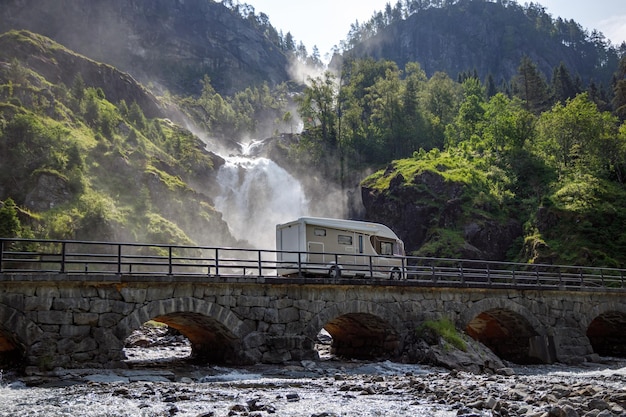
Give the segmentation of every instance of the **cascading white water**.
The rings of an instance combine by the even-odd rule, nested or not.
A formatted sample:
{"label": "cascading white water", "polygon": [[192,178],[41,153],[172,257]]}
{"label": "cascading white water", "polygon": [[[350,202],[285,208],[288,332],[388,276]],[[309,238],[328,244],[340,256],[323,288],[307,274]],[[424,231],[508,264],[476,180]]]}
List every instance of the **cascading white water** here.
{"label": "cascading white water", "polygon": [[222,212],[224,219],[228,224],[232,234],[235,238],[248,241],[252,248],[271,249],[275,247],[275,225],[289,221],[309,214],[308,202],[301,183],[269,158],[250,156],[250,151],[262,143],[254,141],[241,146],[242,151],[241,155],[225,157],[226,163],[218,170],[217,179],[222,192],[215,200],[216,209]]}

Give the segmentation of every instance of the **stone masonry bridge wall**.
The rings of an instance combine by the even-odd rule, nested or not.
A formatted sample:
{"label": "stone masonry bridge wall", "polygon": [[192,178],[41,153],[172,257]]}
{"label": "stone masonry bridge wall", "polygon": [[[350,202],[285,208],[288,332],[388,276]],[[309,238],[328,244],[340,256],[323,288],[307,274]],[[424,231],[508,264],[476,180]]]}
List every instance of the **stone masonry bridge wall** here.
{"label": "stone masonry bridge wall", "polygon": [[330,332],[339,349],[358,357],[358,352],[375,354],[386,352],[392,357],[401,358],[407,339],[423,321],[446,317],[471,334],[491,325],[489,317],[502,324],[505,332],[526,334],[532,349],[551,351],[557,361],[568,361],[594,352],[586,334],[591,321],[606,313],[617,313],[626,316],[626,300],[618,293],[575,291],[522,291],[509,289],[433,288],[418,286],[310,283],[282,278],[265,283],[245,277],[231,280],[179,278],[169,276],[133,277],[125,280],[123,276],[15,276],[0,282],[0,353],[16,347],[23,355],[25,364],[43,369],[89,367],[124,367],[124,340],[146,321],[157,320],[176,328],[190,340],[194,357],[210,363],[276,363],[315,358],[314,342],[319,331],[324,327]]}

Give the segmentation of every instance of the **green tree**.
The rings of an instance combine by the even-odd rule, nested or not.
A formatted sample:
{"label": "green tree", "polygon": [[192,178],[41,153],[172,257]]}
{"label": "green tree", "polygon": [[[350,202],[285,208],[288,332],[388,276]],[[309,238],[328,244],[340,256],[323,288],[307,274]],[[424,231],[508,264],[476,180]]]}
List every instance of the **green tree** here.
{"label": "green tree", "polygon": [[613,89],[614,93],[614,97],[612,102],[615,114],[622,120],[626,120],[626,54],[621,59],[619,65],[619,69],[615,77],[614,87]]}
{"label": "green tree", "polygon": [[400,71],[387,70],[384,78],[379,78],[376,83],[369,88],[366,98],[371,104],[372,108],[371,123],[369,124],[377,127],[380,138],[386,151],[383,155],[383,160],[399,158],[407,151],[403,149],[402,124],[402,120],[403,112],[401,99],[403,94],[403,87],[400,81]]}
{"label": "green tree", "polygon": [[9,197],[2,203],[0,203],[0,237],[9,238],[20,237],[21,229],[21,224],[17,214],[17,207],[14,201]]}
{"label": "green tree", "polygon": [[458,113],[453,124],[449,125],[449,127],[446,131],[446,143],[448,147],[455,145],[460,142],[472,140],[475,135],[479,135],[483,126],[485,89],[477,78],[467,78],[462,85],[464,99],[460,106]]}
{"label": "green tree", "polygon": [[444,137],[445,128],[448,124],[452,123],[458,110],[461,94],[461,86],[453,81],[447,74],[440,72],[436,72],[427,82],[420,98],[421,107],[424,111],[430,130],[429,136],[434,147],[442,149],[444,145]]}
{"label": "green tree", "polygon": [[562,174],[567,174],[575,172],[596,175],[601,173],[606,167],[606,156],[604,151],[608,139],[617,135],[615,120],[612,119],[609,113],[601,113],[595,104],[589,98],[587,94],[583,93],[570,100],[564,105],[558,103],[549,111],[541,115],[538,124],[538,139],[535,147],[540,151],[540,155],[555,167]]}
{"label": "green tree", "polygon": [[305,129],[311,129],[319,131],[322,140],[333,147],[337,146],[336,127],[337,116],[336,109],[336,101],[337,97],[336,78],[330,71],[326,71],[323,76],[314,78],[308,77],[309,84],[305,89],[302,95],[297,100],[299,108],[299,112],[304,121]]}
{"label": "green tree", "polygon": [[567,68],[562,61],[559,66],[554,69],[551,86],[554,99],[557,102],[565,103],[569,99],[574,98],[578,92],[569,72]]}
{"label": "green tree", "polygon": [[518,74],[513,81],[513,90],[514,94],[522,99],[525,103],[527,110],[537,115],[548,109],[550,102],[548,87],[543,76],[539,71],[536,66],[528,56],[524,56],[518,69]]}
{"label": "green tree", "polygon": [[523,104],[519,98],[510,99],[501,93],[497,93],[485,106],[485,112],[484,116],[485,122],[483,134],[483,138],[488,145],[497,152],[502,152],[508,149],[520,149],[524,148],[525,144],[534,137],[535,127],[535,117],[525,109]]}

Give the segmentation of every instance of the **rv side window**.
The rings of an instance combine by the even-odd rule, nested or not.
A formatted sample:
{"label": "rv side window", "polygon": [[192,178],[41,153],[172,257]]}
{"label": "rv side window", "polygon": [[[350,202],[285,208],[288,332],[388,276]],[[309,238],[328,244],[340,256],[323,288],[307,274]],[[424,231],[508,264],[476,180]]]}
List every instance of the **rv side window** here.
{"label": "rv side window", "polygon": [[347,245],[352,245],[352,236],[346,235],[338,235],[338,244]]}
{"label": "rv side window", "polygon": [[393,243],[390,242],[386,242],[382,241],[381,243],[381,247],[380,254],[383,255],[393,255]]}
{"label": "rv side window", "polygon": [[317,236],[326,236],[326,229],[320,228],[315,228],[314,231],[314,235]]}

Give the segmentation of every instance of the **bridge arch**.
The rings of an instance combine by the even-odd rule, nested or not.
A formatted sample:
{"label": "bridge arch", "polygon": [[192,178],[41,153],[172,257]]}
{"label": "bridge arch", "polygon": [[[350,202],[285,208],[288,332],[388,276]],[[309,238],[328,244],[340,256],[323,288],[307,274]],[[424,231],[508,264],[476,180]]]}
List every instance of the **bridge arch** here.
{"label": "bridge arch", "polygon": [[593,349],[594,353],[604,356],[626,357],[626,332],[623,331],[626,326],[626,304],[622,303],[613,302],[611,303],[603,303],[591,309],[581,324],[583,333],[586,334]]}
{"label": "bridge arch", "polygon": [[153,301],[137,309],[118,324],[115,333],[120,341],[124,340],[144,323],[151,320],[163,323],[175,329],[188,338],[191,343],[192,353],[192,358],[198,361],[217,363],[242,363],[246,361],[242,352],[241,341],[248,331],[244,322],[228,309],[214,303],[193,297],[183,297],[171,299]]}
{"label": "bridge arch", "polygon": [[464,312],[461,317],[461,324],[466,334],[490,348],[499,357],[515,363],[528,363],[551,362],[554,355],[552,351],[554,347],[550,345],[550,340],[546,336],[543,325],[539,321],[526,307],[515,302],[505,299],[487,298],[474,303],[471,308]]}
{"label": "bridge arch", "polygon": [[22,360],[28,353],[28,348],[32,346],[42,338],[44,331],[36,324],[25,316],[25,314],[13,308],[0,303],[0,363],[5,362],[14,362]]}
{"label": "bridge arch", "polygon": [[304,330],[304,336],[314,341],[321,329],[325,329],[333,338],[332,351],[338,356],[366,359],[397,356],[401,349],[402,333],[398,330],[403,328],[401,320],[401,312],[377,303],[368,301],[351,300],[345,302],[332,304],[324,309],[314,316]]}

